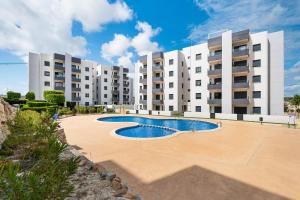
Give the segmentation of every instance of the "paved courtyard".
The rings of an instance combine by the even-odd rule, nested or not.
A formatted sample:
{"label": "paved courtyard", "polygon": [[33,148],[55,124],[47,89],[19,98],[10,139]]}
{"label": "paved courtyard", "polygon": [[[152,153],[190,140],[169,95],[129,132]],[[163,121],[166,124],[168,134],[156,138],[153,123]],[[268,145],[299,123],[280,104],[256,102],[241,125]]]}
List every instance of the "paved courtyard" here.
{"label": "paved courtyard", "polygon": [[265,124],[261,125],[257,123],[222,120],[222,128],[212,132],[194,132],[182,133],[170,138],[150,140],[131,140],[119,138],[111,134],[113,130],[126,126],[134,125],[130,123],[115,123],[99,122],[95,120],[106,115],[82,115],[66,118],[61,120],[69,145],[76,145],[78,149],[94,162],[99,163],[109,170],[115,172],[136,192],[140,194],[146,200],[219,199],[300,199],[300,129],[287,128],[286,126]]}

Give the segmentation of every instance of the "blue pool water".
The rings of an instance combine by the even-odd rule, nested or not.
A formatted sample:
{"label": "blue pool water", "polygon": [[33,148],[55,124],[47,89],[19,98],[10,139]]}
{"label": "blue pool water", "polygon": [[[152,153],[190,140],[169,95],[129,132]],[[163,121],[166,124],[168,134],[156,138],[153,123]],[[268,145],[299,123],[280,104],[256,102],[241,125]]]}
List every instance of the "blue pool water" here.
{"label": "blue pool water", "polygon": [[192,131],[207,130],[214,129],[218,127],[217,125],[213,123],[193,120],[177,119],[156,119],[143,117],[129,116],[113,116],[115,117],[110,117],[98,118],[98,121],[109,122],[134,122],[141,125],[160,126],[158,127],[140,126],[136,126],[132,127],[122,128],[116,131],[117,134],[128,137],[144,138],[159,137],[163,137],[172,134],[176,132],[176,130],[181,131]]}

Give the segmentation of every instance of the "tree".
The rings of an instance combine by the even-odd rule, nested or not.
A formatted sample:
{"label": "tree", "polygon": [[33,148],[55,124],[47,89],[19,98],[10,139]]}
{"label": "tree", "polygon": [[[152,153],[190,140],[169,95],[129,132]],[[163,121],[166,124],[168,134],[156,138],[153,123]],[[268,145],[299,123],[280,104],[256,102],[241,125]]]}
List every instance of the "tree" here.
{"label": "tree", "polygon": [[33,92],[29,92],[31,91],[27,92],[27,94],[25,96],[26,99],[30,101],[36,100],[35,99],[35,93]]}
{"label": "tree", "polygon": [[49,102],[54,103],[58,105],[64,106],[63,105],[65,101],[65,99],[64,92],[59,90],[46,90],[48,91],[44,91],[44,99]]}
{"label": "tree", "polygon": [[299,112],[300,108],[299,110],[300,102],[300,95],[295,95],[291,100],[291,104],[295,106],[296,107],[296,111],[299,115]]}

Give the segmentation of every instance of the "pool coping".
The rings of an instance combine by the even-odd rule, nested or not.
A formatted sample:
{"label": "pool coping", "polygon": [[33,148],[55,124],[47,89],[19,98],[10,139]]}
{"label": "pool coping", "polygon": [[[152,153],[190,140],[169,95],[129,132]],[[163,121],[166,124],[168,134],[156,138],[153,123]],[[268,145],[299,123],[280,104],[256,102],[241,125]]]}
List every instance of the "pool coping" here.
{"label": "pool coping", "polygon": [[[127,116],[125,115],[114,115],[116,116],[112,116],[98,117],[94,120],[99,123],[99,122],[108,123],[130,123],[134,125],[132,126],[127,126],[114,129],[110,132],[110,135],[117,138],[121,139],[132,140],[152,140],[165,139],[169,138],[174,137],[182,133],[191,133],[189,132],[196,133],[207,132],[211,132],[219,130],[221,127],[219,124],[212,122],[205,121],[201,120],[197,120],[185,119],[187,120],[196,121],[200,121],[210,123],[217,125],[217,128],[205,130],[194,130],[182,131],[175,129],[169,128],[169,127],[150,125],[140,124],[136,122],[113,122],[101,121],[97,120],[100,118],[117,117]],[[175,133],[165,136],[157,137],[144,138],[128,137],[117,134],[116,131],[123,128],[126,128],[138,126],[140,125],[143,126],[148,126],[160,128],[165,128],[176,131],[175,132]],[[167,119],[184,120],[182,119],[170,118],[168,117],[163,119]],[[146,117],[142,117],[145,118],[151,119],[152,118]],[[130,116],[136,116],[134,115],[127,115]]]}

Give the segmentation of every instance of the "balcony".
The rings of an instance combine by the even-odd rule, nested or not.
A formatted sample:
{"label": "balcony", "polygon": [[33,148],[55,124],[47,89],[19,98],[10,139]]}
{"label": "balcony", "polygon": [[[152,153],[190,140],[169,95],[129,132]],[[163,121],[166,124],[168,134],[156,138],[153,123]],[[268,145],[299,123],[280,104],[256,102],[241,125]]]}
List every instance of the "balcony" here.
{"label": "balcony", "polygon": [[222,84],[221,83],[217,83],[215,84],[208,84],[208,90],[220,90],[222,88]]}
{"label": "balcony", "polygon": [[128,73],[129,71],[129,69],[127,68],[123,68],[123,73]]}
{"label": "balcony", "polygon": [[139,92],[145,94],[147,93],[147,89],[140,89]]}
{"label": "balcony", "polygon": [[116,86],[116,87],[120,86],[120,84],[115,82],[112,82],[112,86]]}
{"label": "balcony", "polygon": [[65,70],[64,66],[62,65],[64,64],[56,63],[54,65],[54,69],[59,70]]}
{"label": "balcony", "polygon": [[222,46],[222,38],[223,37],[220,36],[216,37],[208,39],[208,48],[213,48]]}
{"label": "balcony", "polygon": [[163,52],[154,52],[156,53],[152,53],[152,59],[154,60],[159,59],[163,59]]}
{"label": "balcony", "polygon": [[119,97],[112,97],[112,101],[116,101],[115,102],[119,101]]}
{"label": "balcony", "polygon": [[249,82],[236,82],[234,83],[233,84],[233,88],[236,89],[248,89],[249,87]]}
{"label": "balcony", "polygon": [[120,77],[119,75],[115,74],[114,75],[113,73],[112,78],[117,79],[121,78]]}
{"label": "balcony", "polygon": [[72,91],[75,92],[80,92],[81,90],[81,88],[77,87],[72,87]]}
{"label": "balcony", "polygon": [[144,79],[140,79],[139,81],[140,83],[147,84],[147,79],[145,77]]}
{"label": "balcony", "polygon": [[222,59],[222,53],[217,53],[219,54],[212,54],[208,56],[208,62],[213,62],[218,61]]}
{"label": "balcony", "polygon": [[116,66],[115,67],[114,65],[112,69],[116,71],[119,71],[120,69],[120,67]]}
{"label": "balcony", "polygon": [[65,80],[65,76],[54,76],[54,80],[60,80],[64,81]]}
{"label": "balcony", "polygon": [[129,83],[124,82],[123,85],[123,87],[129,87]]}
{"label": "balcony", "polygon": [[75,73],[81,73],[81,70],[78,68],[73,68],[72,66],[72,72]]}
{"label": "balcony", "polygon": [[141,67],[140,66],[140,71],[139,69],[140,73],[147,73],[147,68]]}
{"label": "balcony", "polygon": [[161,65],[153,65],[152,68],[153,71],[162,71],[163,70],[163,66]]}
{"label": "balcony", "polygon": [[82,64],[81,63],[81,59],[80,58],[72,57],[71,59],[72,63]]}
{"label": "balcony", "polygon": [[76,98],[76,96],[72,96],[72,101],[81,101],[81,97],[77,96]]}
{"label": "balcony", "polygon": [[249,67],[247,66],[233,66],[232,71],[233,74],[245,74],[249,73]]}
{"label": "balcony", "polygon": [[123,90],[123,94],[127,95],[128,93],[129,95],[129,90]]}
{"label": "balcony", "polygon": [[143,55],[145,56],[140,56],[139,61],[142,63],[147,63],[147,55]]}
{"label": "balcony", "polygon": [[212,70],[208,70],[208,76],[221,76],[222,74],[222,69],[216,69]]}
{"label": "balcony", "polygon": [[152,80],[154,82],[160,82],[164,80],[163,77],[153,77]]}
{"label": "balcony", "polygon": [[81,82],[81,79],[80,78],[72,77],[72,82]]}
{"label": "balcony", "polygon": [[140,101],[139,99],[140,104],[146,105],[147,104],[147,100],[140,99]]}
{"label": "balcony", "polygon": [[129,77],[127,76],[123,76],[123,80],[129,80]]}
{"label": "balcony", "polygon": [[246,106],[250,104],[250,103],[248,98],[243,98],[245,99],[233,99],[233,101],[232,101],[234,106]]}
{"label": "balcony", "polygon": [[56,53],[54,53],[54,59],[59,60],[60,60],[64,61],[65,59],[65,55],[60,54]]}
{"label": "balcony", "polygon": [[158,105],[163,104],[163,100],[152,100],[152,103],[156,105]]}
{"label": "balcony", "polygon": [[163,88],[153,88],[152,91],[154,93],[162,93],[163,92]]}
{"label": "balcony", "polygon": [[248,28],[247,30],[245,30],[237,32],[232,33],[232,41],[235,42],[248,42],[250,37],[249,30]]}
{"label": "balcony", "polygon": [[63,86],[54,86],[54,90],[65,90],[65,87]]}
{"label": "balcony", "polygon": [[222,104],[222,100],[220,99],[208,99],[207,103],[211,105],[221,105]]}
{"label": "balcony", "polygon": [[119,90],[112,90],[112,94],[118,95],[119,94]]}
{"label": "balcony", "polygon": [[242,57],[248,57],[249,55],[249,49],[247,48],[245,49],[234,49],[232,55],[233,58]]}

